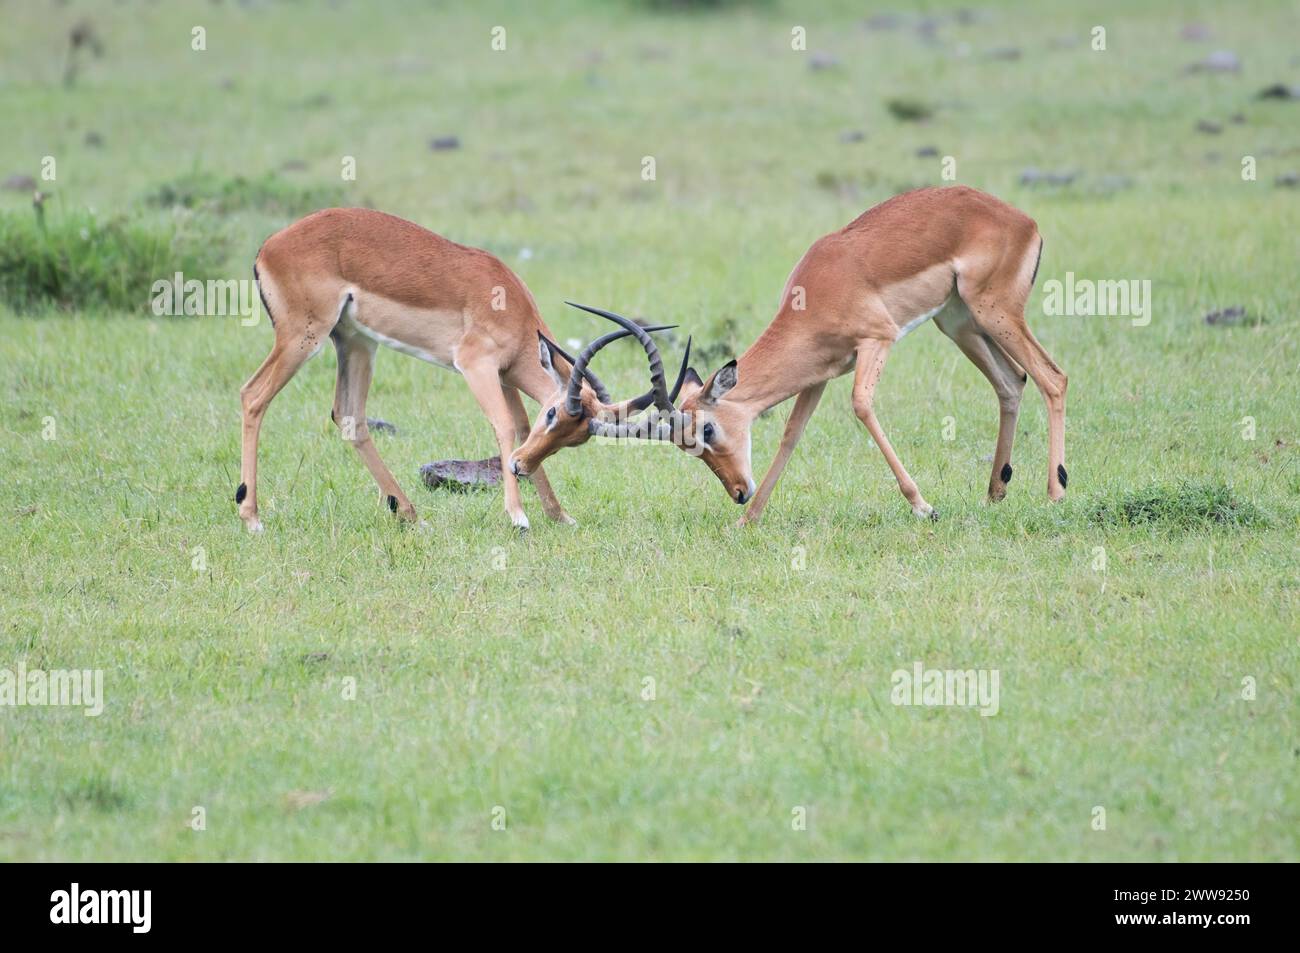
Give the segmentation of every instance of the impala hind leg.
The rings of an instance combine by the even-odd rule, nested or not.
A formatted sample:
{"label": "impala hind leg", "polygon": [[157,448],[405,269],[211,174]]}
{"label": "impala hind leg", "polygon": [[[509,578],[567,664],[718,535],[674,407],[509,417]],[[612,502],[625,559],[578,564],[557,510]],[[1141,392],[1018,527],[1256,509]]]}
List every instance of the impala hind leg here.
{"label": "impala hind leg", "polygon": [[371,383],[376,345],[368,339],[356,334],[349,335],[337,330],[332,335],[336,348],[338,363],[335,398],[331,416],[345,438],[355,449],[378,484],[382,502],[401,519],[414,522],[418,519],[414,507],[380,457],[370,434],[365,409],[368,392]]}
{"label": "impala hind leg", "polygon": [[873,395],[885,363],[892,341],[868,338],[858,342],[857,359],[853,392],[853,406],[856,414],[866,427],[884,456],[893,473],[904,496],[917,517],[937,519],[935,511],[922,497],[914,481],[903,466],[884,433],[874,413],[873,404]]}
{"label": "impala hind leg", "polygon": [[315,351],[304,341],[291,341],[288,336],[278,334],[273,350],[240,390],[242,412],[241,482],[235,494],[239,514],[249,532],[260,532],[263,528],[258,516],[257,497],[257,449],[262,419],[270,402]]}
{"label": "impala hind leg", "polygon": [[495,362],[480,358],[477,362],[470,356],[465,356],[460,362],[460,369],[471,391],[491,423],[497,440],[502,468],[502,479],[505,509],[515,527],[522,532],[529,529],[529,521],[521,506],[517,477],[509,468],[509,459],[514,448],[516,424],[502,386],[499,368]]}
{"label": "impala hind leg", "polygon": [[1065,496],[1068,476],[1064,463],[1064,434],[1067,376],[1030,332],[1024,317],[1024,301],[1010,296],[985,293],[968,297],[962,290],[959,278],[959,291],[973,313],[976,325],[1033,379],[1046,403],[1048,416],[1048,498],[1057,502]]}
{"label": "impala hind leg", "polygon": [[[539,495],[544,514],[554,521],[570,525],[576,525],[576,521],[566,513],[553,490],[540,464],[532,473],[530,478]],[[518,389],[514,386],[503,384],[502,390],[515,425],[515,445],[522,444],[529,434],[531,425]]]}
{"label": "impala hind leg", "polygon": [[1025,382],[1024,372],[1007,357],[1000,347],[980,331],[964,303],[958,297],[934,319],[944,334],[954,341],[971,362],[982,372],[997,394],[1000,412],[998,433],[988,491],[988,500],[995,503],[1003,499],[1012,474],[1011,458],[1016,426]]}

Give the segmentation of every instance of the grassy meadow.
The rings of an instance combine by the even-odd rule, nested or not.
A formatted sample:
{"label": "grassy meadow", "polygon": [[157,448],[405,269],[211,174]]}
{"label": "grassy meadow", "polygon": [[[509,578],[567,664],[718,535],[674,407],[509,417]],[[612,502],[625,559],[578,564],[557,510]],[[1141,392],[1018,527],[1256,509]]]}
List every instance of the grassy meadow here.
{"label": "grassy meadow", "polygon": [[[823,860],[1300,860],[1300,417],[1297,243],[1300,103],[1256,95],[1274,83],[1300,85],[1296,3],[931,3],[888,19],[876,5],[758,3],[701,11],[644,3],[0,3],[0,177],[28,175],[45,194],[38,224],[30,184],[0,191],[0,669],[103,669],[104,714],[54,707],[0,707],[0,860]],[[548,522],[527,485],[528,536],[513,533],[497,492],[437,493],[419,484],[421,463],[496,453],[488,423],[458,376],[385,350],[378,358],[368,412],[398,426],[376,444],[430,529],[399,527],[329,418],[336,366],[332,347],[308,363],[271,405],[261,434],[259,484],[264,535],[244,532],[232,498],[239,479],[240,386],[271,349],[271,327],[230,317],[155,317],[130,276],[169,279],[181,261],[244,279],[263,238],[318,204],[369,204],[496,253],[525,280],[561,341],[606,331],[565,297],[680,326],[665,353],[673,369],[691,332],[705,373],[744,349],[772,318],[786,276],[810,243],[902,189],[943,183],[947,156],[958,182],[990,191],[1035,217],[1046,241],[1028,323],[1069,376],[1066,501],[1046,503],[1046,413],[1033,385],[1025,394],[1007,500],[984,504],[998,415],[992,388],[934,326],[895,347],[876,394],[881,423],[940,520],[916,521],[851,405],[849,378],[833,382],[758,526],[737,530],[739,510],[704,466],[667,447],[583,446],[546,464],[575,528]],[[999,712],[891,704],[891,673],[914,666],[1000,672]],[[1065,277],[1150,280],[1151,319],[1044,314],[1044,284]],[[598,371],[620,394],[644,387],[644,357],[624,343],[600,354]],[[754,425],[755,478],[776,452],[788,404]],[[1188,69],[1217,50],[1238,56],[1238,70]],[[1246,316],[1210,325],[1204,316],[1230,307]]]}

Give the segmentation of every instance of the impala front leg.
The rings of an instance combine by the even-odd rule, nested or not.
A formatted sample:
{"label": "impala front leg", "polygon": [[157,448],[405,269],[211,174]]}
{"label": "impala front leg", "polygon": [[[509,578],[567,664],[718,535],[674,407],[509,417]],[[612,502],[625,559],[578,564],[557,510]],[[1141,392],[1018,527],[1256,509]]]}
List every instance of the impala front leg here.
{"label": "impala front leg", "polygon": [[[553,521],[569,525],[576,525],[576,521],[566,513],[553,490],[542,467],[538,465],[530,477],[538,492],[545,515]],[[518,389],[509,385],[503,385],[502,389],[514,420],[516,442],[521,445],[530,433],[530,423]],[[508,459],[503,455],[503,464]]]}
{"label": "impala front leg", "polygon": [[521,532],[529,529],[529,521],[521,505],[517,478],[509,468],[509,460],[514,447],[515,423],[502,388],[499,369],[492,361],[463,363],[460,368],[468,386],[491,423],[497,440],[502,470],[505,509],[512,522]]}
{"label": "impala front leg", "polygon": [[800,392],[788,420],[781,444],[775,457],[757,492],[737,525],[744,526],[758,521],[771,494],[804,431],[806,425],[815,410],[827,384],[823,381]]}

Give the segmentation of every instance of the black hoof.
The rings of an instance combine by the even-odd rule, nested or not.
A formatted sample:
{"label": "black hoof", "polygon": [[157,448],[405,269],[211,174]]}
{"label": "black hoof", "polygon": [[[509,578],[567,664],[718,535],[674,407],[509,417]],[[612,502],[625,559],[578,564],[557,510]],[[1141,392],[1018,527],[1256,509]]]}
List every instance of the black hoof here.
{"label": "black hoof", "polygon": [[247,493],[247,489],[246,484],[242,483],[237,488],[234,499],[237,504],[242,503],[246,497]]}
{"label": "black hoof", "polygon": [[1013,470],[1010,464],[1006,463],[1001,469],[999,476],[1001,481],[1005,484],[1009,483],[1013,475]]}
{"label": "black hoof", "polygon": [[1068,484],[1068,475],[1066,470],[1063,465],[1058,465],[1057,473],[1059,481],[1063,489],[1066,488]]}
{"label": "black hoof", "polygon": [[387,498],[387,503],[391,513],[396,513],[398,508],[398,501],[394,495],[389,495]]}

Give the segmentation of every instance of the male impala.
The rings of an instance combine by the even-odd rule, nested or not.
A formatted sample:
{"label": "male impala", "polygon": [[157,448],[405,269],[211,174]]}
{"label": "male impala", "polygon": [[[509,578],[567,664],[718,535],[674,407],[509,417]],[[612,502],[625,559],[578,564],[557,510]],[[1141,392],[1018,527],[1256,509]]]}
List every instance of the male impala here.
{"label": "male impala", "polygon": [[[528,433],[528,420],[519,391],[542,403],[552,397],[553,379],[535,357],[539,345],[549,353],[548,364],[569,373],[574,360],[548,340],[550,335],[526,286],[508,267],[488,252],[456,244],[403,219],[367,209],[337,208],[314,213],[268,238],[257,255],[253,270],[276,337],[270,354],[241,390],[243,412],[241,482],[234,497],[249,531],[261,531],[257,507],[257,441],[266,406],[304,363],[331,338],[337,351],[338,369],[332,416],[372,473],[390,509],[404,519],[415,520],[415,509],[379,456],[368,430],[364,408],[378,344],[460,372],[492,425],[502,458],[505,508],[515,526],[525,530],[530,525],[521,505],[516,477],[505,464],[515,441]],[[650,395],[612,406],[606,389],[582,361],[579,375],[584,400],[594,411],[626,415],[649,406]],[[546,516],[571,523],[540,468],[532,474]],[[624,331],[602,338],[602,345],[630,333]]]}
{"label": "male impala", "polygon": [[[1048,498],[1055,501],[1064,497],[1068,476],[1063,462],[1066,376],[1028,330],[1023,313],[1037,270],[1043,241],[1033,220],[996,198],[968,187],[926,188],[899,195],[871,209],[844,228],[815,242],[788,278],[778,314],[752,347],[703,382],[690,370],[679,404],[657,400],[661,413],[658,423],[614,421],[566,405],[558,423],[553,402],[510,462],[515,474],[535,472],[543,459],[562,446],[578,445],[593,435],[668,439],[702,458],[738,504],[751,503],[740,523],[757,521],[829,380],[854,370],[853,407],[882,452],[914,514],[932,518],[935,514],[894,452],[873,411],[873,394],[891,345],[931,317],[990,381],[1000,401],[1000,422],[988,494],[990,502],[1002,499],[1012,475],[1011,452],[1026,370],[1043,394],[1048,409]],[[750,460],[750,425],[762,411],[798,395],[773,464],[755,493]],[[640,335],[654,365],[658,351],[648,336]],[[623,324],[617,315],[596,311]]]}

